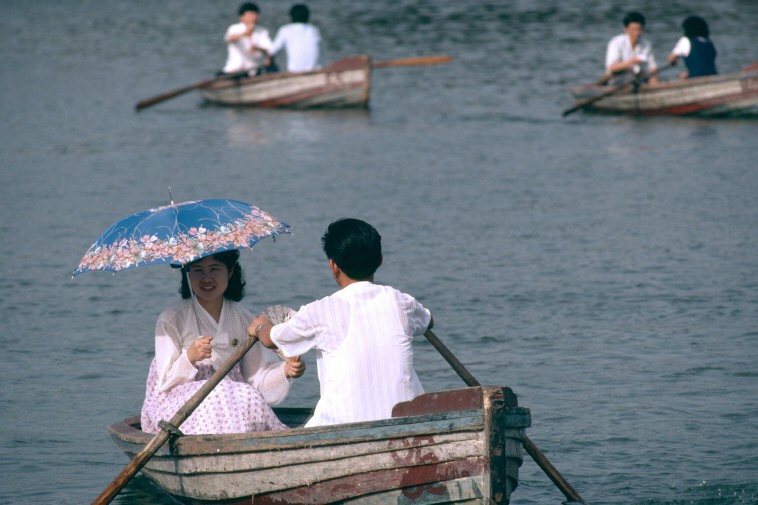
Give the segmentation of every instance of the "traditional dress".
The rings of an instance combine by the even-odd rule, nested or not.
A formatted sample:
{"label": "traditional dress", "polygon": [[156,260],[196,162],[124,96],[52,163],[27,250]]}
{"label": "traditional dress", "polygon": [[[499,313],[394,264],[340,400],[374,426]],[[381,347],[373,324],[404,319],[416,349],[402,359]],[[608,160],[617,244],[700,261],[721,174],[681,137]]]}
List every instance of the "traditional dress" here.
{"label": "traditional dress", "polygon": [[[160,429],[157,424],[162,420],[169,421],[178,410],[230,356],[234,354],[247,337],[247,326],[254,316],[236,302],[224,299],[220,318],[218,323],[199,303],[186,299],[163,311],[156,322],[155,357],[150,365],[141,417],[142,431],[157,433]],[[274,352],[257,343],[203,401],[193,413],[179,428],[184,434],[220,434],[287,429],[286,425],[280,422],[269,405],[280,403],[289,392],[290,384],[284,373],[284,364]],[[211,358],[191,364],[186,352],[199,334],[213,336]]]}
{"label": "traditional dress", "polygon": [[289,320],[272,328],[271,339],[286,356],[297,356],[315,348],[320,386],[320,397],[312,417],[304,426],[315,426],[390,418],[393,405],[399,402],[410,400],[424,391],[413,366],[412,339],[423,334],[431,320],[430,312],[412,297],[389,286],[376,285],[366,280],[350,284],[332,295],[304,306]]}

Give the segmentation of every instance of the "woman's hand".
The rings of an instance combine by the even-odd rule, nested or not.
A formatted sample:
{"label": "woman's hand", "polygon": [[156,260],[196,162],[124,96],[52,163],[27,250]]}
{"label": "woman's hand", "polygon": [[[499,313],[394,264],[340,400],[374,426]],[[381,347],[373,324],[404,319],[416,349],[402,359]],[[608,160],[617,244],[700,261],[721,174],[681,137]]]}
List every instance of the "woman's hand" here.
{"label": "woman's hand", "polygon": [[201,361],[211,357],[212,349],[211,342],[213,337],[209,336],[203,336],[194,340],[187,352],[187,356],[191,364],[194,366],[197,361]]}
{"label": "woman's hand", "polygon": [[295,358],[290,358],[286,359],[284,367],[284,373],[287,378],[296,378],[302,376],[306,368],[305,364],[301,360],[299,356]]}

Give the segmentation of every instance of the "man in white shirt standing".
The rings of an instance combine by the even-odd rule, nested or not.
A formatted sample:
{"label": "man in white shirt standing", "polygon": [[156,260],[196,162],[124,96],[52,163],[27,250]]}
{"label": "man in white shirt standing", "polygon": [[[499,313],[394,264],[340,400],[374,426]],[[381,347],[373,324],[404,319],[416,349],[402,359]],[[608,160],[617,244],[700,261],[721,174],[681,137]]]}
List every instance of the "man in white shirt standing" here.
{"label": "man in white shirt standing", "polygon": [[227,43],[227,60],[222,73],[236,73],[246,71],[251,75],[258,73],[265,65],[272,42],[268,31],[264,28],[257,26],[260,15],[260,11],[257,5],[253,3],[243,3],[239,9],[240,22],[229,26],[224,38]]}
{"label": "man in white shirt standing", "polygon": [[310,14],[307,6],[303,4],[295,4],[290,10],[290,17],[292,22],[281,27],[277,32],[268,54],[272,57],[282,49],[286,49],[287,61],[287,71],[292,72],[301,72],[313,70],[320,67],[320,45],[321,39],[319,29],[308,22]]}
{"label": "man in white shirt standing", "polygon": [[361,220],[347,218],[332,222],[321,239],[332,276],[341,289],[331,295],[304,306],[286,322],[273,326],[265,316],[259,316],[248,326],[248,334],[259,339],[264,346],[279,349],[285,356],[295,357],[315,348],[320,389],[320,397],[312,417],[305,426],[319,426],[390,418],[393,406],[401,401],[408,401],[424,392],[413,365],[412,340],[433,326],[430,312],[414,298],[389,286],[374,284],[374,273],[382,263],[381,237],[373,227]]}
{"label": "man in white shirt standing", "polygon": [[[613,76],[609,83],[615,85],[632,81],[637,75],[648,75],[657,68],[651,45],[642,35],[645,23],[645,19],[643,15],[637,12],[630,12],[623,18],[624,32],[612,38],[607,45],[605,63],[606,71]],[[655,85],[658,81],[654,75],[649,77],[648,82]]]}

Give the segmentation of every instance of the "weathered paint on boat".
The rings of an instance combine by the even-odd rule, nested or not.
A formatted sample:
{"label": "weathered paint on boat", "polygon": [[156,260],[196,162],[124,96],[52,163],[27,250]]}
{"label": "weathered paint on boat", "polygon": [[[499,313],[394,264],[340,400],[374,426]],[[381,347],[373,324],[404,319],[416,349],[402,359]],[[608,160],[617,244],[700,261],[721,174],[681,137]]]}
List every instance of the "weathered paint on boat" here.
{"label": "weathered paint on boat", "polygon": [[322,69],[302,73],[282,72],[271,73],[249,78],[222,80],[200,90],[205,100],[214,104],[244,106],[300,108],[326,108],[367,107],[370,94],[371,70],[370,58],[364,55],[341,59]]}
{"label": "weathered paint on boat", "polygon": [[[188,504],[321,504],[334,502],[364,504],[507,503],[518,482],[518,471],[522,461],[522,442],[531,420],[529,410],[518,406],[516,396],[508,387],[490,387],[466,388],[422,395],[412,401],[396,405],[391,419],[311,428],[296,428],[284,431],[225,435],[189,435],[174,438],[148,461],[141,471],[159,487],[181,502]],[[139,430],[139,417],[110,425],[109,430],[116,444],[132,458],[154,437]],[[281,419],[290,426],[301,425],[313,410],[285,408],[276,410]]]}
{"label": "weathered paint on boat", "polygon": [[[692,115],[715,116],[758,116],[758,68],[752,65],[740,72],[711,76],[664,82],[654,86],[642,85],[636,88],[611,94],[588,105],[585,110],[599,112],[638,115]],[[572,89],[572,93],[578,101],[589,99],[598,94],[608,90],[607,86],[583,85]]]}

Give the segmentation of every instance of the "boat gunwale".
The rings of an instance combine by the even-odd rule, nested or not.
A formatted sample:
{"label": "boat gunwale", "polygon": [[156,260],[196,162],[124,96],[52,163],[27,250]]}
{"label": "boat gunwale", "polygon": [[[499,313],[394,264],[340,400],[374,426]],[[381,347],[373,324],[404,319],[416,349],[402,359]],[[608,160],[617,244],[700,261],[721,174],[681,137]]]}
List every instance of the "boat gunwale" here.
{"label": "boat gunwale", "polygon": [[371,67],[370,58],[366,55],[358,55],[342,58],[324,67],[308,71],[300,72],[292,72],[288,71],[265,73],[261,75],[234,79],[228,79],[217,81],[208,86],[202,87],[200,91],[221,91],[229,88],[240,87],[272,81],[301,78],[305,78],[316,75],[338,73],[366,69],[368,78]]}
{"label": "boat gunwale", "polygon": [[[722,74],[684,79],[679,79],[668,81],[661,81],[657,84],[653,85],[647,84],[642,84],[638,87],[636,92],[645,94],[652,93],[659,90],[664,91],[675,90],[679,88],[695,88],[701,86],[731,81],[741,81],[747,79],[758,78],[758,70],[752,70],[748,71],[740,71]],[[612,89],[612,86],[600,85],[592,83],[574,86],[570,88],[571,93],[577,98],[590,98],[602,92]],[[629,94],[632,92],[622,90],[621,95]]]}

